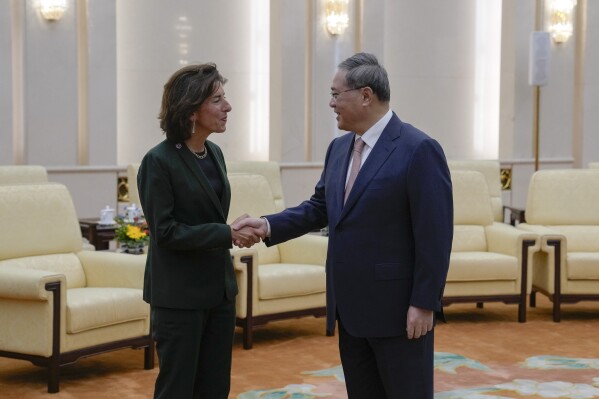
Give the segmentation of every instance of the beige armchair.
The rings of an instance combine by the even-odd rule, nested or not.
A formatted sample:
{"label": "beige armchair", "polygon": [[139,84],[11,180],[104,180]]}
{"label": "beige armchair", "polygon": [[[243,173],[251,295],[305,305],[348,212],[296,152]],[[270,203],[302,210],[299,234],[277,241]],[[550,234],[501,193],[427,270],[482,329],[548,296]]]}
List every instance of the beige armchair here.
{"label": "beige armchair", "polygon": [[144,348],[144,367],[150,370],[154,365],[154,347],[150,332],[149,307],[142,299],[142,289],[145,257],[105,252],[83,251],[78,221],[70,194],[64,185],[52,183],[36,185],[0,186],[0,218],[2,225],[0,232],[0,356],[31,361],[35,365],[48,367],[48,392],[59,392],[59,366],[72,363],[83,357],[123,348]]}
{"label": "beige armchair", "polygon": [[479,171],[451,170],[454,202],[454,235],[450,263],[443,300],[444,305],[463,302],[475,302],[481,306],[483,302],[498,301],[506,303],[518,303],[518,322],[526,322],[526,297],[531,289],[530,277],[533,254],[538,250],[539,246],[536,234],[525,232],[507,224],[494,222],[491,202],[484,176]]}
{"label": "beige armchair", "polygon": [[136,205],[141,208],[141,204],[137,184],[137,174],[141,163],[132,163],[127,166],[127,175],[129,202]]}
{"label": "beige armchair", "polygon": [[[40,184],[48,182],[48,175],[45,167],[38,165],[9,165],[7,166],[0,166],[0,185],[32,184]],[[95,246],[89,243],[89,242],[86,238],[82,237],[83,249],[88,250],[95,250]]]}
{"label": "beige armchair", "polygon": [[540,292],[548,296],[553,301],[553,320],[558,323],[561,318],[561,303],[574,303],[584,300],[599,300],[599,170],[591,169],[572,169],[570,170],[547,170],[535,172],[530,181],[526,208],[527,222],[517,227],[541,235],[541,251],[534,259],[531,301],[531,306],[535,305],[535,292]]}
{"label": "beige armchair", "polygon": [[269,184],[273,197],[275,205],[275,212],[279,212],[285,209],[285,204],[282,185],[280,167],[278,163],[274,161],[231,161],[227,163],[227,173],[230,174],[243,173],[261,175],[265,177]]}
{"label": "beige armchair", "polygon": [[48,181],[47,171],[43,166],[35,165],[7,165],[5,166],[0,166],[0,185],[29,184],[44,183]]}
{"label": "beige armchair", "polygon": [[484,176],[491,201],[494,221],[499,222],[504,222],[504,213],[501,188],[500,173],[500,163],[496,160],[448,160],[448,164],[450,171],[457,170],[468,170],[481,172]]}
{"label": "beige armchair", "polygon": [[[309,315],[320,317],[326,315],[325,280],[325,268],[327,245],[326,237],[308,235],[271,247],[266,247],[262,242],[249,249],[236,249],[232,250],[239,288],[239,294],[237,298],[237,325],[243,328],[244,349],[252,348],[252,331],[255,326],[261,325],[273,320],[299,317]],[[264,176],[251,174],[230,174],[229,178],[232,194],[232,199],[229,214],[229,223],[242,214],[247,213],[254,217],[276,212],[275,202],[268,182]]]}

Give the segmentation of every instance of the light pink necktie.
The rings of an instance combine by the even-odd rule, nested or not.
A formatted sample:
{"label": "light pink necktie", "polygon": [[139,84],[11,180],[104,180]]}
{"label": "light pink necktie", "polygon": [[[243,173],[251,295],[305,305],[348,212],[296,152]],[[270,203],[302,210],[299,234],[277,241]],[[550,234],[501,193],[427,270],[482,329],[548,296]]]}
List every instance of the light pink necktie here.
{"label": "light pink necktie", "polygon": [[361,138],[357,138],[354,143],[354,146],[352,154],[352,164],[350,173],[345,192],[344,205],[350,193],[359,171],[361,164],[361,154],[365,143]]}

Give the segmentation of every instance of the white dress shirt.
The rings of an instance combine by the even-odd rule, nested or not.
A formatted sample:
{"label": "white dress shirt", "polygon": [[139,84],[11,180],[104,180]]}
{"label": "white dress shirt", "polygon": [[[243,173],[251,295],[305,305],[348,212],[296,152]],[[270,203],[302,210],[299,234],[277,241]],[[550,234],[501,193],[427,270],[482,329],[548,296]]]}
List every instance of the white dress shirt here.
{"label": "white dress shirt", "polygon": [[[365,144],[362,151],[361,156],[361,167],[370,153],[372,149],[380,137],[384,129],[389,122],[392,116],[392,111],[388,109],[388,112],[371,127],[364,133],[360,136],[356,134],[354,140],[361,137]],[[350,157],[350,162],[347,173],[345,185],[347,185],[353,161],[352,157]]]}

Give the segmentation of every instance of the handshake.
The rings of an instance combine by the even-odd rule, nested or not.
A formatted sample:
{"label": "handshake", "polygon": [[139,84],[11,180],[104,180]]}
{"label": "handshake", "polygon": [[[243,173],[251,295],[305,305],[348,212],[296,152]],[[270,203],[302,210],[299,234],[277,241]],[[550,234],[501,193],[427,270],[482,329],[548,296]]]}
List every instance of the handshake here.
{"label": "handshake", "polygon": [[230,225],[233,244],[241,248],[248,248],[266,238],[268,230],[267,220],[260,218],[251,218],[248,214],[244,214],[239,217]]}

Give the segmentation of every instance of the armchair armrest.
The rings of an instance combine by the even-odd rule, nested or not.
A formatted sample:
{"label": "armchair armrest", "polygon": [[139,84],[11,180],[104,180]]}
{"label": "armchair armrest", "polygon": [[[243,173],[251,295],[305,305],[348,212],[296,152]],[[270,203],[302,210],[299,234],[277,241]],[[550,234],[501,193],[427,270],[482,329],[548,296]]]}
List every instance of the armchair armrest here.
{"label": "armchair armrest", "polygon": [[319,265],[324,267],[326,263],[328,244],[328,237],[318,235],[308,234],[280,244],[278,244],[281,262],[286,263],[297,263]]}
{"label": "armchair armrest", "polygon": [[247,266],[247,258],[245,257],[250,257],[252,260],[252,264],[256,266],[258,265],[258,251],[254,248],[243,248],[234,247],[230,251],[233,262],[234,269],[237,271],[244,271]]}
{"label": "armchair armrest", "polygon": [[[524,223],[518,226],[518,228],[539,234],[541,243],[541,251],[546,253],[547,257],[541,257],[535,260],[535,267],[543,272],[536,274],[535,280],[535,284],[541,287],[552,295],[561,292],[561,286],[567,282],[566,260],[567,248],[567,241],[564,235],[546,226],[540,225],[533,225]],[[554,300],[554,306],[553,315],[554,321],[559,321],[559,300]]]}
{"label": "armchair armrest", "polygon": [[52,293],[45,288],[48,283],[60,283],[62,287],[66,287],[66,279],[65,275],[50,271],[34,269],[29,269],[17,267],[4,266],[0,268],[0,298],[23,300],[32,300],[47,301]]}
{"label": "armchair armrest", "polygon": [[143,285],[146,259],[146,255],[135,255],[98,251],[81,251],[76,254],[80,261],[84,270],[88,287],[118,287],[137,288],[142,289]]}
{"label": "armchair armrest", "polygon": [[539,238],[538,234],[521,230],[506,224],[496,222],[491,225],[485,227],[488,247],[490,252],[500,253],[513,256],[520,257],[521,254],[522,244],[525,240],[534,241],[535,245],[529,247],[529,251],[537,252],[540,248]]}
{"label": "armchair armrest", "polygon": [[534,225],[526,223],[521,223],[523,224],[518,225],[518,229],[521,229],[527,231],[532,232],[536,234],[540,237],[541,250],[548,251],[549,247],[553,247],[554,245],[548,243],[558,241],[563,249],[565,254],[566,248],[566,239],[564,235],[546,226],[540,225]]}
{"label": "armchair armrest", "polygon": [[[532,288],[532,275],[534,255],[540,250],[540,240],[538,235],[534,233],[524,231],[507,224],[495,222],[491,225],[485,227],[487,235],[487,240],[489,251],[514,256],[518,259],[518,264],[521,265],[521,273],[519,283],[521,286],[521,296],[530,293]],[[519,312],[519,321],[525,321],[525,300],[523,296]]]}
{"label": "armchair armrest", "polygon": [[253,304],[258,302],[258,271],[259,267],[258,256],[258,251],[253,248],[234,248],[230,250],[233,260],[239,291],[236,300],[237,317],[242,318],[251,318],[253,313]]}

